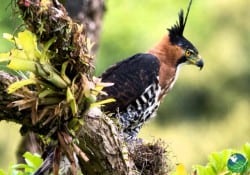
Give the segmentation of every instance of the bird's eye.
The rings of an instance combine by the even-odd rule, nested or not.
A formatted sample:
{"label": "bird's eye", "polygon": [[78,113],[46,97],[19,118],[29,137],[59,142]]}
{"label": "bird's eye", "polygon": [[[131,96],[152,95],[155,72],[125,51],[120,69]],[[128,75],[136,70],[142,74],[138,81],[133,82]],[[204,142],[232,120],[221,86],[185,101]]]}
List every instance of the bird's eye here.
{"label": "bird's eye", "polygon": [[188,57],[190,57],[192,53],[190,50],[186,50],[185,52],[185,56]]}

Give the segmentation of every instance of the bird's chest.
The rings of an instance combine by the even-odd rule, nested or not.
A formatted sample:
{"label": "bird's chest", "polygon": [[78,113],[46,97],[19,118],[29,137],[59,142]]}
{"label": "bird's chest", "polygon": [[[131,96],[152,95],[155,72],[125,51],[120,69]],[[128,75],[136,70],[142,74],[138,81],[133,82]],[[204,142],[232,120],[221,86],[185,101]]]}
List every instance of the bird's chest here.
{"label": "bird's chest", "polygon": [[123,128],[129,129],[132,130],[138,128],[140,128],[149,118],[153,117],[155,112],[158,108],[160,103],[159,98],[161,90],[159,83],[154,83],[147,87],[141,96],[140,96],[127,107],[124,111],[120,111],[119,115],[119,119],[121,123]]}

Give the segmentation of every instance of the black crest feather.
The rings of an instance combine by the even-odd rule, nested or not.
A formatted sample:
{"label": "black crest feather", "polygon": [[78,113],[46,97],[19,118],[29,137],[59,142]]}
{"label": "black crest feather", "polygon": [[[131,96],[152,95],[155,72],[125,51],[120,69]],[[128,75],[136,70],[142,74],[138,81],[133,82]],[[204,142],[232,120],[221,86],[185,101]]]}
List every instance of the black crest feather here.
{"label": "black crest feather", "polygon": [[192,0],[190,0],[189,3],[187,10],[187,12],[184,20],[184,13],[183,9],[181,9],[178,16],[179,16],[179,21],[177,21],[177,23],[169,29],[167,30],[170,32],[170,36],[173,37],[178,37],[176,36],[182,37],[183,35],[184,29],[186,24],[190,9],[192,2]]}

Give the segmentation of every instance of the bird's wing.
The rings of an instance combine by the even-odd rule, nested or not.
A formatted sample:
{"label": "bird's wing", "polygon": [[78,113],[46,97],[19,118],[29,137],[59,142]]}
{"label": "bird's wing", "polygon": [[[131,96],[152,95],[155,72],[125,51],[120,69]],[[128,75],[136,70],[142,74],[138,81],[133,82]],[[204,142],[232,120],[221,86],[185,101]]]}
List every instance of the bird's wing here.
{"label": "bird's wing", "polygon": [[123,61],[122,61],[111,67],[105,72],[101,76],[103,82],[110,82],[114,83],[114,86],[106,87],[102,90],[108,94],[108,96],[103,96],[99,99],[113,98],[117,100],[113,103],[109,103],[104,106],[104,110],[111,112],[116,112],[118,106],[120,111],[124,110],[127,106],[137,99],[145,90],[148,86],[158,81],[158,77],[160,64],[158,58],[150,54],[144,54],[140,53],[142,54],[137,54]]}

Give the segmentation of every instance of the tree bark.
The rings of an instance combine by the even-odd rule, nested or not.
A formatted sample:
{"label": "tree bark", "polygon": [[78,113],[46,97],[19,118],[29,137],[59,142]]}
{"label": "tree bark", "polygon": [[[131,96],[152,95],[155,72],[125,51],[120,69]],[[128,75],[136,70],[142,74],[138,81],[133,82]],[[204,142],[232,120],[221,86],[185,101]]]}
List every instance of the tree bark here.
{"label": "tree bark", "polygon": [[91,41],[95,43],[95,44],[91,51],[92,54],[95,54],[98,48],[98,46],[100,34],[102,27],[102,22],[104,14],[106,10],[106,8],[104,0],[73,0],[75,1],[70,0],[66,0],[65,4],[65,8],[66,8],[69,14],[69,16],[79,23],[83,24],[86,28],[86,30],[88,37]]}

